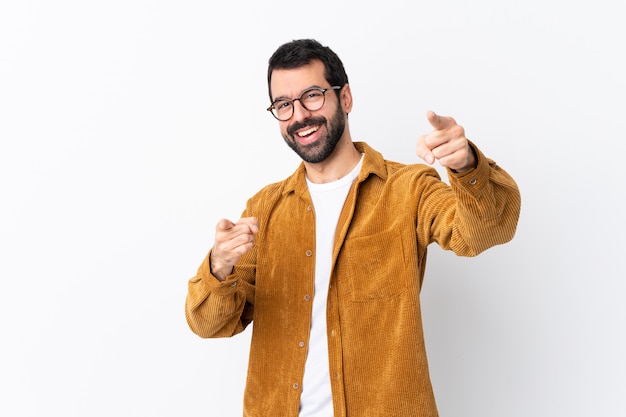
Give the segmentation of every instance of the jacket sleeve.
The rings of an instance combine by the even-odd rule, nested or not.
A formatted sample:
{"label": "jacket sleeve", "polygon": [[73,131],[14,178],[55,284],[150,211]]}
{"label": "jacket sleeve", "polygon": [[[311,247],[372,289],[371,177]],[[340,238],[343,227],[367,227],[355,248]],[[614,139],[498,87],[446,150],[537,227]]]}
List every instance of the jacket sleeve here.
{"label": "jacket sleeve", "polygon": [[418,233],[426,234],[430,242],[435,241],[444,249],[453,251],[459,256],[475,256],[491,247],[508,242],[514,237],[521,208],[521,196],[517,185],[511,176],[492,160],[485,157],[475,145],[471,143],[477,157],[477,168],[462,174],[457,174],[448,169],[449,187],[432,186],[420,205],[423,218],[429,219]]}
{"label": "jacket sleeve", "polygon": [[217,337],[229,337],[243,331],[253,318],[256,249],[254,248],[243,256],[235,266],[232,273],[222,283],[210,272],[210,252],[201,264],[195,277],[189,279],[185,308],[186,320],[191,330],[199,336],[204,338]]}

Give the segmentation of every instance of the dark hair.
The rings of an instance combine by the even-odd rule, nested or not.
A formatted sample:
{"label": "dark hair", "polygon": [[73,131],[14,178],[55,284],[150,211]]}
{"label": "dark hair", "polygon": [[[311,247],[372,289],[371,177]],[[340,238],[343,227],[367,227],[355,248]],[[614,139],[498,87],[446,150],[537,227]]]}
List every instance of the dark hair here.
{"label": "dark hair", "polygon": [[[324,64],[325,70],[324,76],[331,86],[342,86],[349,82],[342,62],[335,52],[328,47],[321,45],[318,41],[311,39],[302,39],[293,41],[281,45],[273,54],[269,60],[267,79],[268,79],[268,91],[270,96],[270,100],[272,100],[270,84],[271,82],[272,72],[276,69],[295,69],[309,64],[315,60],[319,60]],[[336,89],[335,93],[339,96],[340,92]]]}

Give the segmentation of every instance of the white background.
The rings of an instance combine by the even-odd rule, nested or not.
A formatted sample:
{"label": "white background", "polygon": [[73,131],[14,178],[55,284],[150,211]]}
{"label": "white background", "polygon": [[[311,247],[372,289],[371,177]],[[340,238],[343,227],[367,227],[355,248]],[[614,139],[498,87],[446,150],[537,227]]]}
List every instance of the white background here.
{"label": "white background", "polygon": [[625,80],[623,15],[612,1],[459,1],[415,2],[392,0],[369,5],[361,1],[274,2],[142,1],[13,1],[0,5],[0,416],[240,416],[250,332],[225,340],[201,340],[187,329],[183,309],[187,283],[210,247],[215,223],[222,217],[237,219],[247,198],[264,185],[290,175],[300,160],[283,142],[276,123],[267,112],[266,60],[281,43],[310,36],[333,48],[345,62],[355,101],[350,121],[354,139],[367,141],[390,159],[413,163],[416,138],[430,130],[424,114],[429,110],[454,117],[481,149],[514,176],[522,191],[523,209],[515,240],[472,259],[459,258],[432,246],[422,300],[432,377],[441,416],[626,416],[626,305],[624,224]]}

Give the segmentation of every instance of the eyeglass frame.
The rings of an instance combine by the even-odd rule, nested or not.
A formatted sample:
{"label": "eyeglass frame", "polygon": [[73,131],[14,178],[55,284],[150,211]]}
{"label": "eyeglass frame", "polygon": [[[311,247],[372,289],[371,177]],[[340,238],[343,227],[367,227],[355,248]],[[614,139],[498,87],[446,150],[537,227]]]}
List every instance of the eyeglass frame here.
{"label": "eyeglass frame", "polygon": [[[298,100],[303,108],[309,111],[315,111],[319,110],[324,106],[325,102],[325,93],[330,90],[340,90],[344,87],[340,86],[332,86],[327,88],[317,87],[311,87],[303,91],[299,97],[291,99],[287,98],[281,98],[274,100],[270,106],[265,110],[269,111],[272,116],[279,121],[286,121],[290,120],[293,116],[295,111],[295,106],[294,102]],[[318,109],[312,110],[308,109],[304,104],[301,99],[309,92],[314,90],[320,91],[322,92],[323,100],[322,105]],[[286,119],[279,119],[278,117],[272,110],[276,109],[274,106],[274,104],[279,101],[285,101],[290,102],[292,110],[291,115]]]}

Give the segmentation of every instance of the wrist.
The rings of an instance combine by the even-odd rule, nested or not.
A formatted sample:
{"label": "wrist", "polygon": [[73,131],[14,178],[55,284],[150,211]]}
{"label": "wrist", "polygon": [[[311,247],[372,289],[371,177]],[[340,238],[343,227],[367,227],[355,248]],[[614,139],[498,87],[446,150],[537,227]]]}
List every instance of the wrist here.
{"label": "wrist", "polygon": [[456,174],[463,174],[469,172],[477,167],[477,159],[476,154],[472,146],[468,142],[468,154],[465,166],[461,168],[453,169],[451,167],[451,171]]}
{"label": "wrist", "polygon": [[212,252],[209,261],[210,271],[212,275],[220,281],[225,281],[228,276],[232,273],[233,266],[226,265],[222,265],[214,260]]}

